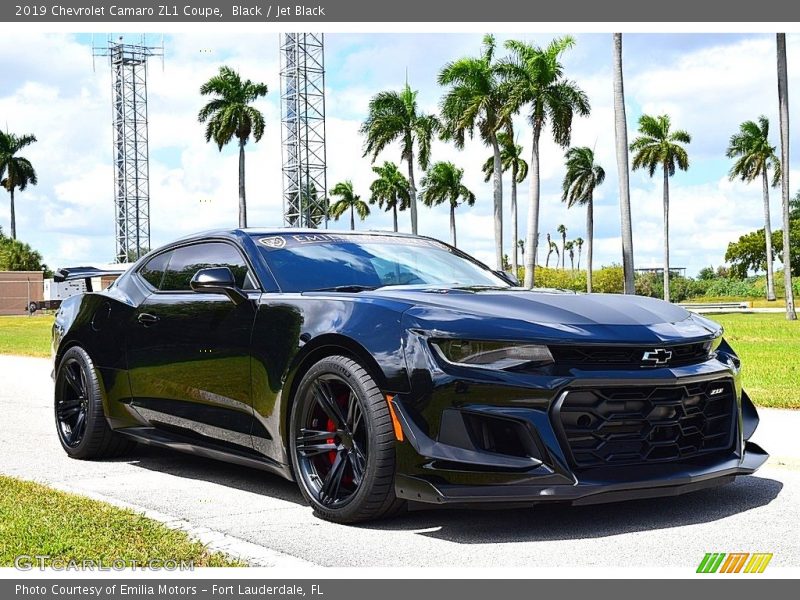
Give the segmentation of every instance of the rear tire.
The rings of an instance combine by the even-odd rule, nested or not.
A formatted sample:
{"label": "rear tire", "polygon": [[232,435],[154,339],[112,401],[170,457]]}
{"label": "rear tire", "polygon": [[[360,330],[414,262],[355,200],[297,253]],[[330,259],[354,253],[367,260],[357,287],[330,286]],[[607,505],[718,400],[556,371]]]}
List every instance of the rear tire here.
{"label": "rear tire", "polygon": [[353,523],[390,517],[405,509],[405,502],[396,498],[394,492],[395,460],[395,438],[387,401],[368,372],[356,360],[343,356],[332,356],[319,360],[303,377],[298,386],[290,417],[289,447],[292,466],[302,493],[319,517],[339,523]]}
{"label": "rear tire", "polygon": [[135,442],[112,430],[108,424],[103,409],[100,380],[96,369],[90,357],[82,348],[75,346],[66,351],[59,364],[55,379],[54,409],[56,426],[59,440],[64,450],[70,457],[78,459],[96,459],[116,457],[126,453],[135,446]]}

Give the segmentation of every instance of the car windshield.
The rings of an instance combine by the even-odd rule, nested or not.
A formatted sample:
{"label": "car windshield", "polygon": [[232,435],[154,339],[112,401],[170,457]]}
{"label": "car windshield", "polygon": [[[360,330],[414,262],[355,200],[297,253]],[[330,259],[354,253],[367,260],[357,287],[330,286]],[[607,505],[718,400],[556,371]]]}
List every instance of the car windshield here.
{"label": "car windshield", "polygon": [[283,292],[299,292],[319,290],[359,291],[387,286],[410,285],[440,285],[444,287],[509,287],[508,283],[478,262],[434,240],[399,236],[362,234],[354,235],[318,233],[304,234],[255,235],[257,243]]}

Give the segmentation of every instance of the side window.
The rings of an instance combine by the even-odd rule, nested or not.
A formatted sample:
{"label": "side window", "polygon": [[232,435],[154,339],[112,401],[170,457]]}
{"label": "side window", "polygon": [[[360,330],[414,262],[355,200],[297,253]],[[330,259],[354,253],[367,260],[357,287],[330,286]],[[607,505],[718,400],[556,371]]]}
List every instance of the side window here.
{"label": "side window", "polygon": [[229,244],[218,242],[209,242],[182,247],[173,251],[160,288],[163,291],[190,291],[190,281],[197,271],[203,268],[225,266],[230,268],[236,281],[237,286],[243,289],[254,289],[251,276],[248,272],[247,266],[237,249]]}
{"label": "side window", "polygon": [[154,289],[159,289],[162,281],[165,270],[172,252],[166,252],[156,256],[151,259],[142,267],[138,271],[139,276],[149,283]]}

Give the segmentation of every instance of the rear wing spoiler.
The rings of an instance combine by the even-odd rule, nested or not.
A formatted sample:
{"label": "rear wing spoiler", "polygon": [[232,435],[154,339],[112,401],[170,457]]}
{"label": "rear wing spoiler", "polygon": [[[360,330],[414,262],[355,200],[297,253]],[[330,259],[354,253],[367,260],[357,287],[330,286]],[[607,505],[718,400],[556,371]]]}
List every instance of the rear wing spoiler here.
{"label": "rear wing spoiler", "polygon": [[122,274],[127,270],[127,266],[117,269],[102,269],[95,267],[69,267],[61,268],[55,271],[53,278],[55,282],[62,282],[81,279],[85,279],[86,289],[87,292],[93,292],[92,278],[106,276],[118,276]]}

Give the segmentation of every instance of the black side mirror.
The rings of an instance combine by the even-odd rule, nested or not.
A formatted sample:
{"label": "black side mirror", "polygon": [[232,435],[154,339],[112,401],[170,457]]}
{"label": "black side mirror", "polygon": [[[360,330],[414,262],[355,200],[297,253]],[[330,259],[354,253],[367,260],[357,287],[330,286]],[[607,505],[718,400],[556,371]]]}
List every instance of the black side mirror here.
{"label": "black side mirror", "polygon": [[200,293],[225,293],[234,303],[238,305],[244,302],[248,299],[246,294],[237,287],[234,276],[229,267],[212,267],[198,270],[190,281],[190,286],[193,291]]}
{"label": "black side mirror", "polygon": [[502,270],[493,270],[493,273],[511,285],[516,287],[519,286],[519,282],[516,276],[510,273],[506,272]]}

